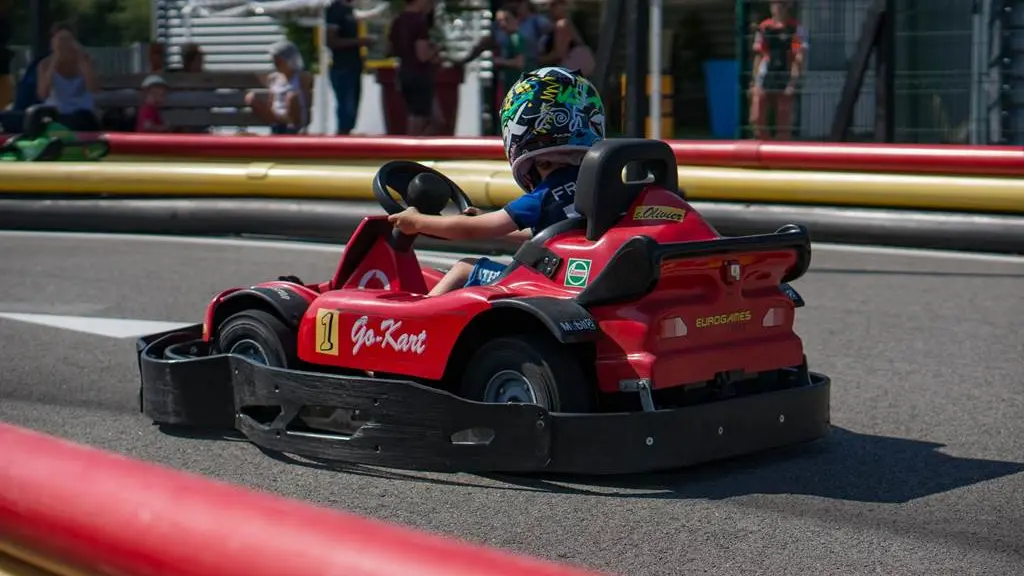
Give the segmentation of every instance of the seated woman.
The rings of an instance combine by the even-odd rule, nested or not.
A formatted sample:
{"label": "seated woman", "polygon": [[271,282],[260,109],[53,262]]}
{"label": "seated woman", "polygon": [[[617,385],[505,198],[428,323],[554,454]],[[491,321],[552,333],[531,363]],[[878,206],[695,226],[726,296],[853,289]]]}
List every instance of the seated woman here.
{"label": "seated woman", "polygon": [[58,24],[51,30],[51,54],[40,61],[37,73],[37,94],[44,104],[58,108],[60,115],[60,122],[73,131],[100,131],[99,120],[95,113],[93,95],[99,88],[90,57],[78,43],[70,28],[66,25]]}
{"label": "seated woman", "polygon": [[260,119],[271,125],[272,134],[297,134],[306,128],[309,122],[309,113],[311,106],[311,78],[304,71],[304,63],[297,47],[291,42],[282,40],[271,46],[271,53],[276,71],[268,75],[265,81],[269,94],[251,90],[246,96],[246,103]]}
{"label": "seated woman", "polygon": [[579,70],[584,77],[589,76],[593,71],[595,64],[593,53],[583,39],[570,17],[568,0],[551,0],[549,7],[549,15],[554,24],[554,29],[541,40],[541,54],[539,58],[540,64],[546,66],[558,66],[573,70]]}

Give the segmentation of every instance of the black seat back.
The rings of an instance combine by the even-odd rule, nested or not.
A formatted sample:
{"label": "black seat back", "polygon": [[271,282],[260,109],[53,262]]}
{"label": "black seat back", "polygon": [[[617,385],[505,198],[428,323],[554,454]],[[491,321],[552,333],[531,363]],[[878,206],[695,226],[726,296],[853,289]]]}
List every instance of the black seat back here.
{"label": "black seat back", "polygon": [[[614,225],[647,186],[656,185],[683,195],[678,186],[677,162],[674,153],[668,144],[659,140],[624,138],[610,138],[597,143],[585,154],[580,168],[575,195],[576,211],[587,220],[587,240],[596,241]],[[636,181],[625,181],[623,171],[629,165],[635,165],[640,173],[654,178]]]}

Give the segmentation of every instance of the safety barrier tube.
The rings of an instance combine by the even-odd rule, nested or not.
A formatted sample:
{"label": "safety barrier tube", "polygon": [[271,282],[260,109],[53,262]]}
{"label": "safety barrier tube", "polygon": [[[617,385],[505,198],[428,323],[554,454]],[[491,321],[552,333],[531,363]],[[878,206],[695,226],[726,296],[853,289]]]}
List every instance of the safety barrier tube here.
{"label": "safety barrier tube", "polygon": [[[317,166],[264,163],[74,163],[0,163],[0,193],[40,193],[81,195],[249,197],[312,198],[372,200],[370,184],[378,166]],[[690,167],[685,166],[678,169],[679,183],[690,199],[724,201],[1007,213],[1024,213],[1024,179],[798,171]],[[523,193],[512,179],[508,166],[500,163],[441,161],[428,162],[458,183],[479,207],[500,207]]]}
{"label": "safety barrier tube", "polygon": [[59,574],[79,573],[133,575],[222,576],[232,574],[279,576],[286,574],[344,574],[348,576],[434,575],[439,576],[587,576],[595,573],[457,541],[213,481],[0,423],[0,551],[24,562]]}
{"label": "safety barrier tube", "polygon": [[[883,172],[926,174],[1024,176],[1024,148],[1007,146],[903,145],[852,143],[818,143],[696,140],[692,141],[669,141],[681,165],[764,169]],[[356,159],[382,160],[399,159],[422,160],[505,160],[500,138],[475,138],[362,137],[358,136],[331,137],[297,136],[252,137],[209,135],[163,135],[112,133],[107,135],[111,145],[111,159],[153,156],[171,158],[271,160],[293,160],[339,162]]]}

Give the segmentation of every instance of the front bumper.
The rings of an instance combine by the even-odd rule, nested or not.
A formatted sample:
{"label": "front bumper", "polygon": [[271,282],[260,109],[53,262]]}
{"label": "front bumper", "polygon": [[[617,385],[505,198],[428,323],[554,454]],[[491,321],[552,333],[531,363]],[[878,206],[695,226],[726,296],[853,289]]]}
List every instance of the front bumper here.
{"label": "front bumper", "polygon": [[[201,324],[186,329],[144,337],[137,342],[141,380],[141,410],[156,423],[213,428],[235,428],[254,443],[269,450],[317,458],[406,469],[475,472],[520,472],[543,471],[582,474],[625,474],[678,468],[821,438],[829,433],[830,378],[811,372],[806,385],[694,406],[648,412],[580,414],[551,413],[535,405],[479,403],[412,382],[286,370],[255,364],[239,356],[208,355],[200,338]],[[295,426],[301,408],[308,406],[324,406],[355,411],[362,426],[351,435],[305,431]],[[251,406],[273,406],[281,409],[274,421],[263,423],[244,413]],[[473,429],[477,438],[489,437],[489,442],[472,444],[453,442],[452,437]]]}

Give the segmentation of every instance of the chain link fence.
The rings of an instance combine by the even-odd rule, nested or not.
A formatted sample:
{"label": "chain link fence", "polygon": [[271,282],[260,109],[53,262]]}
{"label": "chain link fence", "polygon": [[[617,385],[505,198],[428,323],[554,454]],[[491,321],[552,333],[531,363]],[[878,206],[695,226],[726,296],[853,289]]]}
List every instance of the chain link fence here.
{"label": "chain link fence", "polygon": [[[988,7],[992,0],[891,0],[895,15],[894,96],[895,141],[910,143],[994,143],[1001,138],[991,129],[990,108],[996,99],[998,80],[988,72],[992,46]],[[875,0],[809,0],[789,3],[789,14],[797,19],[808,39],[804,70],[793,104],[793,138],[803,140],[828,140],[846,77]],[[752,72],[754,36],[759,23],[769,16],[770,0],[739,0],[737,4],[741,86],[749,86]],[[875,141],[875,77],[876,55],[872,55],[855,108],[848,140]],[[753,131],[749,121],[750,96],[742,101],[743,137],[752,137]]]}

